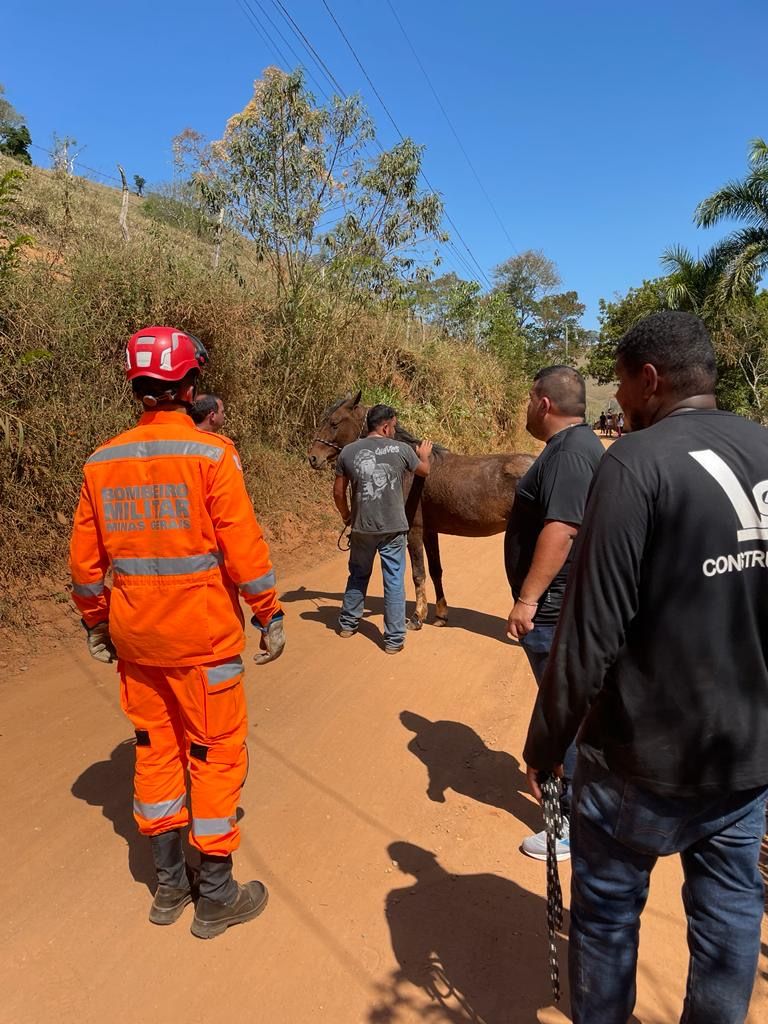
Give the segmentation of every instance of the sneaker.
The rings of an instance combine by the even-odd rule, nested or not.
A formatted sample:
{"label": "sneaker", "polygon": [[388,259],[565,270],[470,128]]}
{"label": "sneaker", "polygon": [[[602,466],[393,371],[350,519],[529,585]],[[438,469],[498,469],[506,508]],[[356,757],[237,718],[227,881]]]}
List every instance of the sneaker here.
{"label": "sneaker", "polygon": [[349,638],[355,635],[356,630],[346,629],[339,629],[338,635],[342,638]]}
{"label": "sneaker", "polygon": [[404,644],[400,644],[402,645],[391,647],[385,647],[385,653],[391,655],[396,654],[400,652],[404,649]]}
{"label": "sneaker", "polygon": [[[546,830],[525,838],[521,845],[522,852],[534,859],[545,861],[547,857]],[[556,861],[570,860],[569,823],[567,819],[563,819],[563,836],[556,841]]]}
{"label": "sneaker", "polygon": [[184,909],[193,899],[193,893],[191,887],[180,889],[161,884],[157,888],[149,913],[150,922],[157,925],[169,925],[175,922],[181,915]]}
{"label": "sneaker", "polygon": [[268,899],[267,889],[261,882],[253,880],[245,884],[238,884],[236,897],[233,903],[219,903],[205,897],[200,897],[197,903],[191,929],[192,934],[201,939],[208,939],[220,935],[230,926],[248,921],[256,917],[265,909]]}

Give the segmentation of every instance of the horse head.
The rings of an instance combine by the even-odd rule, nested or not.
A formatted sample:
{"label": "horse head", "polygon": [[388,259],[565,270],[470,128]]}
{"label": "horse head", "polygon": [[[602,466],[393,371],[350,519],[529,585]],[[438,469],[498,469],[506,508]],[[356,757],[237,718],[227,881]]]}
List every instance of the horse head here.
{"label": "horse head", "polygon": [[354,396],[350,394],[338,400],[324,412],[316,429],[316,434],[308,453],[308,459],[312,469],[320,469],[325,465],[334,461],[338,454],[345,445],[358,439],[363,433],[367,408],[360,404],[361,390]]}

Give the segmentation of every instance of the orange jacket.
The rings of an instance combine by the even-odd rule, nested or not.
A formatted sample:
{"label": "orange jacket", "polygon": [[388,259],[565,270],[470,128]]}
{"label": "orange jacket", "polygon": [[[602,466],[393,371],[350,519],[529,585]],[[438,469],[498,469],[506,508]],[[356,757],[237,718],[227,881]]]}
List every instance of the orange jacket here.
{"label": "orange jacket", "polygon": [[[111,637],[120,659],[155,667],[199,665],[242,652],[245,641],[238,589],[264,627],[280,609],[269,551],[247,493],[236,448],[227,437],[198,430],[186,413],[171,411],[144,412],[137,426],[99,447],[87,461],[69,549],[74,599],[87,627],[109,618]],[[112,573],[112,588],[104,582],[109,568]]]}

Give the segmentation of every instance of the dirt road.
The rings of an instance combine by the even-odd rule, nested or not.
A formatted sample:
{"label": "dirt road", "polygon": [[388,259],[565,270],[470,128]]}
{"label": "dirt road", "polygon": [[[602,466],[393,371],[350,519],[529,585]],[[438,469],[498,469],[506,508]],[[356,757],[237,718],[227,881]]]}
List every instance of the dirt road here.
{"label": "dirt road", "polygon": [[[272,901],[263,917],[207,943],[190,936],[191,909],[172,928],[155,928],[146,921],[151,873],[146,842],[136,834],[131,815],[132,730],[120,711],[114,670],[90,660],[80,639],[20,670],[17,664],[6,669],[0,700],[3,724],[5,849],[1,1019],[9,1024],[117,1024],[227,1021],[231,1024],[409,1024],[415,1022],[498,1024],[569,1019],[550,1005],[545,928],[545,868],[517,852],[521,839],[541,821],[518,765],[534,689],[523,651],[503,639],[508,602],[500,537],[484,540],[444,539],[444,563],[452,626],[410,635],[403,654],[387,657],[380,648],[381,581],[372,581],[371,613],[353,639],[341,640],[332,632],[346,572],[343,555],[280,579],[289,616],[287,654],[273,666],[248,669],[250,776],[242,797],[243,843],[235,861],[240,878],[261,877],[269,886]],[[670,859],[658,867],[643,922],[637,1023],[668,1024],[678,1019],[686,960],[678,864]],[[763,956],[749,1022],[768,1020],[768,958]],[[427,962],[434,964],[432,991],[427,993]],[[560,870],[567,891],[569,867]]]}

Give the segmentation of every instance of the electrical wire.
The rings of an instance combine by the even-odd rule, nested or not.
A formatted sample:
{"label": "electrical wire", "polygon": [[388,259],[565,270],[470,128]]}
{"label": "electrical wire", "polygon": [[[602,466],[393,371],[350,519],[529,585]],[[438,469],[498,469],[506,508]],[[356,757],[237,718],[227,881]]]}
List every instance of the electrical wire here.
{"label": "electrical wire", "polygon": [[433,95],[435,100],[459,147],[476,181],[510,245],[517,252],[515,245],[491,197],[487,191],[471,159],[433,84],[431,79],[405,29],[402,22],[390,0],[386,0],[387,4],[395,19]]}
{"label": "electrical wire", "polygon": [[252,9],[246,2],[246,0],[237,0],[238,5],[245,16],[261,39],[265,46],[277,59],[279,63],[288,64],[284,56],[271,38],[266,33],[256,17]]}
{"label": "electrical wire", "polygon": [[327,77],[333,88],[335,88],[341,97],[346,98],[346,94],[326,63],[322,58],[293,18],[282,2],[282,0],[273,0],[273,2],[280,10],[293,29],[300,38],[317,63]]}
{"label": "electrical wire", "polygon": [[[252,0],[262,13],[264,19],[269,23],[273,30],[291,53],[297,66],[304,67],[309,77],[324,98],[328,100],[328,95],[313,73],[311,69],[305,67],[305,63],[293,47],[291,43],[283,34],[280,28],[274,21],[260,0]],[[286,70],[290,70],[292,63],[286,59],[284,54],[267,30],[265,25],[259,23],[259,33],[262,39],[266,36],[270,41],[275,52],[279,54]],[[251,0],[237,0],[241,7],[244,2],[253,16],[252,22],[255,28],[259,18],[251,5]]]}
{"label": "electrical wire", "polygon": [[[402,142],[404,136],[365,68],[361,60],[326,0],[322,0],[323,4],[375,95]],[[452,218],[444,207],[443,211],[447,221],[464,247],[472,263],[485,281],[488,287],[492,287],[491,283],[482,267],[470,249]],[[430,191],[436,193],[423,169],[419,172]]]}
{"label": "electrical wire", "polygon": [[[288,10],[282,0],[272,0],[274,7],[282,16],[287,27],[301,43],[314,62],[319,72],[342,99],[347,99],[347,94],[317,49]],[[456,267],[470,278],[474,278],[477,272],[458,249],[453,241],[449,240],[445,245],[451,253]],[[445,215],[457,237],[459,237],[472,256],[457,227],[444,209]],[[478,270],[490,287],[490,283],[478,263],[474,261]],[[385,151],[379,140],[375,139],[375,144],[380,152]],[[370,84],[383,106],[383,101],[376,91],[374,86],[366,74]],[[435,191],[430,184],[422,172],[424,179],[431,191]],[[395,124],[396,130],[402,139],[402,135]],[[387,111],[389,118],[395,123]],[[358,61],[363,71],[362,64]]]}

